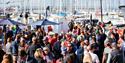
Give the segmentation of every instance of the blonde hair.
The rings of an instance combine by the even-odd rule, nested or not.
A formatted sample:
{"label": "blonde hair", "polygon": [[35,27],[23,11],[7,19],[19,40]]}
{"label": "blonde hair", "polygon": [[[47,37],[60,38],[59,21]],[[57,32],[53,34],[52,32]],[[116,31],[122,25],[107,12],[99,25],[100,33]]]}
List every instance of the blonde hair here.
{"label": "blonde hair", "polygon": [[86,52],[83,59],[83,63],[92,63],[92,58],[89,52]]}
{"label": "blonde hair", "polygon": [[10,60],[6,58],[4,59],[3,59],[1,63],[11,63],[8,61]]}
{"label": "blonde hair", "polygon": [[35,51],[34,56],[37,57],[35,58],[42,57],[42,49],[39,48]]}

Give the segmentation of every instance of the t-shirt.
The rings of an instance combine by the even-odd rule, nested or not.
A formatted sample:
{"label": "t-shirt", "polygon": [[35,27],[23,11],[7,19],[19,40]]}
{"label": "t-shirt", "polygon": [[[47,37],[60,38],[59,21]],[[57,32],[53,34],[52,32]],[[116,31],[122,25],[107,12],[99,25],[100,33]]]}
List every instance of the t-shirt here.
{"label": "t-shirt", "polygon": [[5,48],[6,54],[11,54],[11,43],[8,42],[6,45],[6,50]]}
{"label": "t-shirt", "polygon": [[97,55],[91,52],[89,52],[92,58],[92,62],[97,63],[99,63],[99,59]]}
{"label": "t-shirt", "polygon": [[112,49],[108,47],[107,46],[104,50],[104,54],[108,54],[107,63],[109,63],[111,57],[110,53],[112,52]]}
{"label": "t-shirt", "polygon": [[107,53],[111,53],[112,49],[108,47],[107,46],[104,50],[105,55]]}

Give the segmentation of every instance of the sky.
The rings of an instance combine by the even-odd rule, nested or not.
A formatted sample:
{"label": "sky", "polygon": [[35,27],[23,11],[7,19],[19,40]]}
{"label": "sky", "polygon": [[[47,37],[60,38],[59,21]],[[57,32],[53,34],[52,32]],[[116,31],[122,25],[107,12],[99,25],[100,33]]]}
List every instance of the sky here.
{"label": "sky", "polygon": [[[77,8],[83,8],[87,9],[90,8],[99,9],[100,7],[100,0],[0,0],[0,7],[4,7],[5,5],[5,7],[12,6],[18,6],[23,8],[23,7],[27,6],[28,8],[33,7],[40,9],[38,8],[43,7],[45,7],[50,6],[59,8],[61,6],[66,6],[68,8],[72,8],[73,6],[77,6]],[[102,0],[103,9],[108,11],[109,10],[117,10],[119,5],[125,5],[125,0]],[[9,3],[4,5],[5,4],[2,4],[5,2],[5,3]]]}

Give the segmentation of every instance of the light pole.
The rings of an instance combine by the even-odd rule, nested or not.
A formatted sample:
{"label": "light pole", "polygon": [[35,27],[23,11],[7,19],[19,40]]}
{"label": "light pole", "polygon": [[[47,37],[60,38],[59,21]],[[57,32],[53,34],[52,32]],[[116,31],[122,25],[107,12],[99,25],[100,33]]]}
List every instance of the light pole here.
{"label": "light pole", "polygon": [[103,22],[103,13],[102,4],[102,0],[100,0],[100,4],[101,14],[101,22]]}

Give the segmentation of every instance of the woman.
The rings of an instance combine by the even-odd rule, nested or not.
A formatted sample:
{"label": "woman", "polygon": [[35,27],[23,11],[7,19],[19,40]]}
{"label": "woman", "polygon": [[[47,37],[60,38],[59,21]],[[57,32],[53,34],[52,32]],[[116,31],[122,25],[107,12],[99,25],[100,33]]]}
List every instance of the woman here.
{"label": "woman", "polygon": [[112,51],[111,43],[110,42],[106,42],[108,43],[105,43],[105,46],[103,54],[102,63],[110,63],[110,54]]}
{"label": "woman", "polygon": [[89,52],[86,52],[83,59],[83,63],[92,63],[92,58]]}
{"label": "woman", "polygon": [[28,49],[28,45],[25,43],[25,39],[23,38],[20,39],[19,48],[18,47],[19,50],[24,49],[26,51]]}
{"label": "woman", "polygon": [[54,61],[54,56],[50,51],[48,47],[44,47],[43,49],[44,53],[44,55],[43,59],[48,63],[53,63]]}
{"label": "woman", "polygon": [[7,45],[6,43],[5,50],[6,54],[11,54],[11,48],[12,42],[12,38],[9,37],[7,40]]}
{"label": "woman", "polygon": [[12,56],[10,54],[6,54],[3,56],[3,60],[2,63],[13,63]]}
{"label": "woman", "polygon": [[34,55],[35,59],[39,62],[37,63],[46,63],[43,59],[43,52],[41,48],[39,48],[35,51]]}

